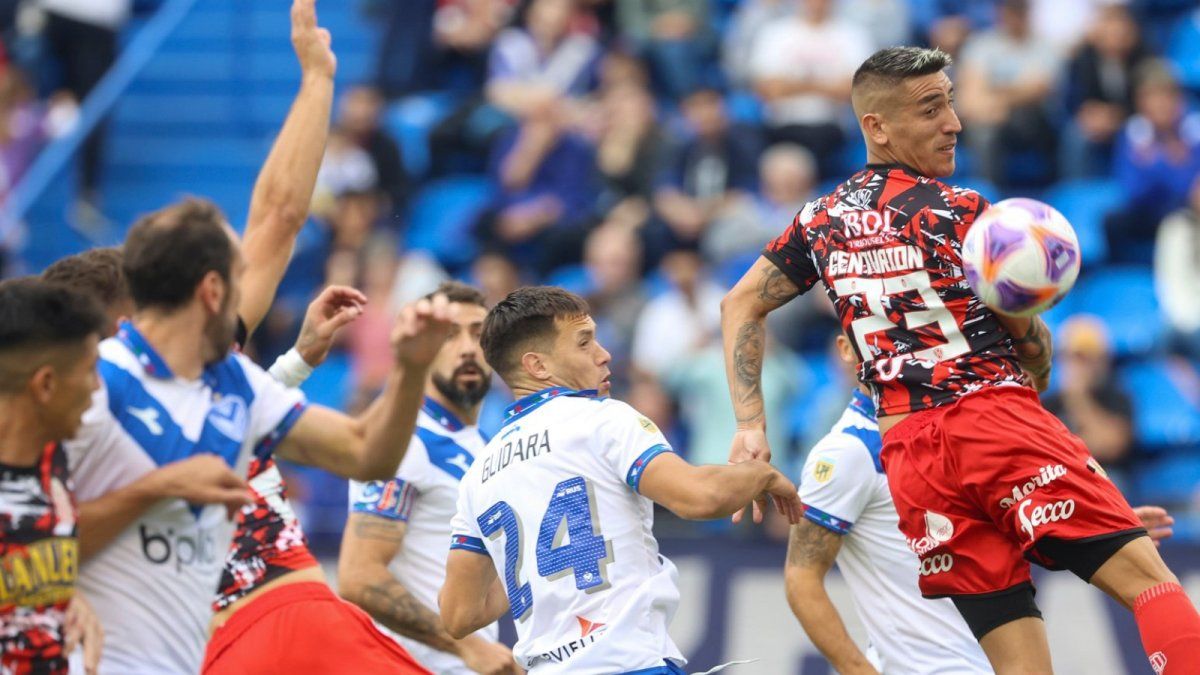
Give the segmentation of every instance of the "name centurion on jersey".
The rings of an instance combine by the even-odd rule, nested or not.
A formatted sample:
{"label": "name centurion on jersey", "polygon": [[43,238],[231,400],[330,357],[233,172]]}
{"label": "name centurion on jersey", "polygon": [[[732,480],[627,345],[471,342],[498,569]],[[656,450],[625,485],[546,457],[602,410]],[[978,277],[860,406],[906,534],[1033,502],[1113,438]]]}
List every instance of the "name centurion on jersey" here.
{"label": "name centurion on jersey", "polygon": [[488,444],[462,480],[450,547],[489,555],[506,588],[519,639],[513,650],[519,665],[539,675],[558,673],[614,673],[665,667],[667,660],[681,666],[686,662],[666,631],[679,603],[676,567],[660,555],[652,532],[654,504],[637,492],[644,467],[657,456],[673,450],[654,424],[621,401],[596,398],[596,392],[553,388],[523,398],[508,409],[505,425]]}
{"label": "name centurion on jersey", "polygon": [[30,467],[0,465],[0,673],[7,675],[57,675],[68,672],[63,631],[67,607],[73,595],[79,564],[75,505],[72,495],[66,454],[58,443],[46,445],[39,463]]}
{"label": "name centurion on jersey", "polygon": [[899,529],[898,517],[879,458],[882,445],[872,399],[857,390],[847,409],[832,429],[809,453],[798,486],[806,518],[843,537],[836,563],[851,590],[859,617],[866,628],[870,642],[868,657],[879,672],[900,675],[993,673],[979,645],[949,599],[923,599],[917,581],[919,575],[943,574],[954,564],[951,555],[933,557],[924,563],[910,551]]}
{"label": "name centurion on jersey", "polygon": [[[117,335],[100,345],[102,383],[77,438],[67,444],[78,500],[89,500],[126,485],[159,466],[202,453],[215,453],[241,475],[245,475],[255,448],[281,440],[301,414],[305,402],[301,392],[284,387],[244,356],[233,354],[206,368],[198,380],[178,378],[132,325],[125,323]],[[122,532],[112,543],[81,567],[79,588],[93,605],[107,632],[100,672],[193,675],[201,667],[214,594],[234,529],[222,505],[194,507],[181,500],[163,500]],[[72,672],[83,670],[72,657]]]}
{"label": "name centurion on jersey", "polygon": [[989,203],[975,191],[953,187],[904,167],[869,165],[827,195],[807,204],[781,236],[769,244],[763,254],[804,292],[821,280],[862,362],[859,378],[873,388],[882,416],[904,413],[942,405],[987,386],[1025,382],[1008,333],[968,286],[962,272],[961,245],[964,234]]}
{"label": "name centurion on jersey", "polygon": [[[465,425],[437,402],[427,398],[417,420],[417,428],[394,478],[388,481],[350,482],[350,511],[405,522],[407,527],[402,546],[388,567],[395,578],[425,606],[435,610],[438,606],[437,596],[445,580],[446,561],[449,551],[446,544],[451,534],[451,521],[455,515],[460,482],[485,445],[486,440],[477,427]],[[395,638],[420,663],[439,675],[466,675],[473,672],[455,655],[439,651],[417,641],[396,634],[380,624],[379,629]],[[498,625],[494,624],[476,633],[480,638],[495,642],[499,635]]]}

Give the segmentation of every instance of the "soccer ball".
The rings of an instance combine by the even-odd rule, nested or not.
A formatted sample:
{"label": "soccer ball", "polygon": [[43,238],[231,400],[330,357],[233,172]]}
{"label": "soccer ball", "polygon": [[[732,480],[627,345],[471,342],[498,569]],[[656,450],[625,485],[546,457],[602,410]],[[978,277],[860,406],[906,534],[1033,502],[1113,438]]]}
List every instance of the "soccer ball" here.
{"label": "soccer ball", "polygon": [[962,256],[965,277],[972,290],[992,310],[1004,315],[1026,317],[1038,314],[1054,306],[1073,286],[1079,273],[1081,258],[1077,236],[1069,222],[1054,207],[1029,198],[1013,198],[994,203],[975,221],[963,241]]}

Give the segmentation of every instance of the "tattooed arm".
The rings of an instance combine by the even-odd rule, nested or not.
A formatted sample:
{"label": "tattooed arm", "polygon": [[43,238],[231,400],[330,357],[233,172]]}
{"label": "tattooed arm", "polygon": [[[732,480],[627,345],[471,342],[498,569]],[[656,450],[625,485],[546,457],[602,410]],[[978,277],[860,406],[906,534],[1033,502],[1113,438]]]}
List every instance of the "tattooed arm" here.
{"label": "tattooed arm", "polygon": [[837,556],[842,544],[841,536],[811,521],[803,520],[791,527],[785,570],[785,579],[787,598],[793,612],[810,638],[839,674],[877,674],[877,672],[848,634],[844,624],[825,587],[825,579]]}
{"label": "tattooed arm", "polygon": [[[765,322],[768,314],[797,296],[801,291],[775,264],[761,257],[724,298],[721,305],[722,325],[727,375],[738,429],[731,445],[729,461],[735,463],[749,459],[760,459],[770,462],[771,454],[765,435],[766,421],[761,384],[766,335]],[[763,500],[754,503],[754,520],[761,523]],[[734,522],[741,521],[743,510],[734,515]]]}
{"label": "tattooed arm", "polygon": [[1014,347],[1021,365],[1028,375],[1037,391],[1045,391],[1049,384],[1053,352],[1053,342],[1049,329],[1040,317],[1022,318],[998,315],[1001,323],[1012,335]]}
{"label": "tattooed arm", "polygon": [[442,651],[458,655],[475,672],[494,673],[517,672],[511,652],[507,647],[472,635],[456,641],[446,630],[439,615],[424,605],[393,577],[388,565],[401,548],[407,527],[406,522],[363,513],[351,513],[346,524],[339,558],[338,573],[339,592],[346,600],[359,606],[376,620],[393,631]]}

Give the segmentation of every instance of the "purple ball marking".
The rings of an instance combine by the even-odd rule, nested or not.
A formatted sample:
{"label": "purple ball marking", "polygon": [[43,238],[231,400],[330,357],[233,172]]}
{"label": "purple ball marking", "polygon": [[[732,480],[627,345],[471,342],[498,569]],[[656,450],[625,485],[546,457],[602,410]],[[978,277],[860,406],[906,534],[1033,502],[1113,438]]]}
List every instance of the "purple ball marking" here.
{"label": "purple ball marking", "polygon": [[987,257],[993,264],[997,264],[1014,249],[1020,246],[1026,235],[1023,231],[1008,226],[1002,220],[997,220],[989,225],[984,232],[984,245]]}
{"label": "purple ball marking", "polygon": [[1047,278],[1057,285],[1067,270],[1074,266],[1078,257],[1078,252],[1075,247],[1068,242],[1056,236],[1046,235],[1044,239],[1047,267]]}
{"label": "purple ball marking", "polygon": [[1008,280],[1000,280],[994,286],[998,299],[999,308],[1004,311],[1024,311],[1041,301],[1040,295],[1035,291],[1020,286]]}
{"label": "purple ball marking", "polygon": [[1016,208],[1024,210],[1028,212],[1033,216],[1035,220],[1043,220],[1049,217],[1049,210],[1046,204],[1037,200],[1021,197],[1006,199],[1000,203],[1007,207]]}

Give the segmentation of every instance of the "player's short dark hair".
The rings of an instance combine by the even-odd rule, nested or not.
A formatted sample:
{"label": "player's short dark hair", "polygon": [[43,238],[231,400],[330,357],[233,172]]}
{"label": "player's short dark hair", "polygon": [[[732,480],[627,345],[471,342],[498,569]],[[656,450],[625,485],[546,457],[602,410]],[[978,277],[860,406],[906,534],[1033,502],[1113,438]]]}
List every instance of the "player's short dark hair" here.
{"label": "player's short dark hair", "polygon": [[186,304],[205,275],[215,270],[227,283],[230,279],[235,246],[225,228],[226,220],[218,207],[210,201],[194,198],[189,198],[140,218],[131,229],[124,244],[124,271],[133,300],[138,308],[156,308],[170,311]]}
{"label": "player's short dark hair", "polygon": [[[95,300],[87,294],[60,284],[51,283],[35,277],[8,280],[0,284],[0,361],[20,359],[20,366],[37,366],[38,359],[29,354],[72,345],[94,335],[100,336],[108,320]],[[11,391],[24,386],[29,371],[0,367],[0,390]]]}
{"label": "player's short dark hair", "polygon": [[423,297],[431,301],[435,295],[441,294],[446,296],[449,302],[479,306],[487,308],[485,297],[481,291],[465,283],[451,280],[443,282],[433,291]]}
{"label": "player's short dark hair", "polygon": [[584,316],[590,313],[587,302],[582,297],[558,287],[544,286],[535,286],[516,289],[491,309],[484,320],[480,342],[487,362],[503,377],[517,369],[525,347],[532,342],[543,342],[556,336],[556,320]]}
{"label": "player's short dark hair", "polygon": [[925,76],[942,71],[953,63],[952,57],[940,49],[934,48],[930,49],[908,46],[896,46],[878,50],[859,66],[853,77],[852,87],[857,88],[866,84],[881,83],[893,86],[909,78]]}
{"label": "player's short dark hair", "polygon": [[59,284],[90,295],[106,309],[130,298],[129,288],[123,270],[123,255],[121,249],[116,247],[105,247],[92,249],[60,259],[49,266],[41,273],[41,278],[46,281]]}

